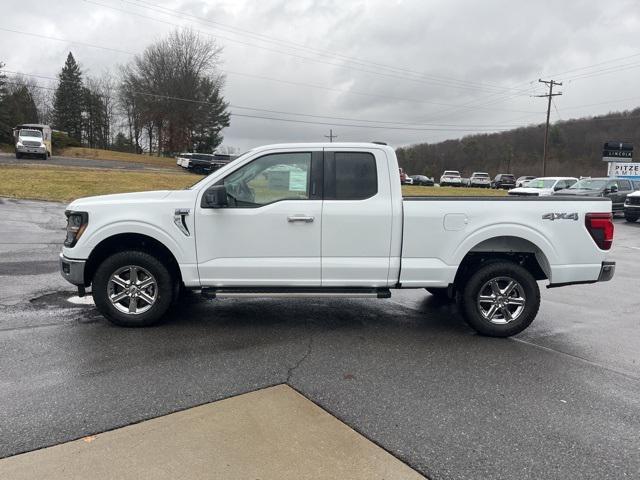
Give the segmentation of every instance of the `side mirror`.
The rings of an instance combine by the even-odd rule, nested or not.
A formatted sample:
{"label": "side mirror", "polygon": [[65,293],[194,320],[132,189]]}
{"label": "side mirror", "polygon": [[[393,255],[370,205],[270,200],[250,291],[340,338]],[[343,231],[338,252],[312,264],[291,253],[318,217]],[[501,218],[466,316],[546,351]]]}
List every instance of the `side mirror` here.
{"label": "side mirror", "polygon": [[564,187],[556,185],[554,188],[554,191],[558,191],[563,189]]}
{"label": "side mirror", "polygon": [[617,193],[618,191],[618,186],[614,184],[610,186],[608,190],[609,190],[610,193]]}
{"label": "side mirror", "polygon": [[228,206],[228,202],[227,198],[226,187],[223,185],[215,185],[206,190],[202,198],[201,205],[202,208],[223,208]]}

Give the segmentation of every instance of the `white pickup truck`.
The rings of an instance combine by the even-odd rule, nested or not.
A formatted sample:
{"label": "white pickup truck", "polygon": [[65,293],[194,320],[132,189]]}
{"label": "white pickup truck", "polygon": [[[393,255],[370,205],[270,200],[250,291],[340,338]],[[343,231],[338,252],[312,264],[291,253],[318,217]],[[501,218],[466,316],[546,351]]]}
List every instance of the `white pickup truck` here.
{"label": "white pickup truck", "polygon": [[390,289],[423,288],[446,300],[457,299],[466,322],[483,335],[509,336],[524,330],[536,316],[541,298],[537,281],[548,281],[548,287],[610,280],[616,264],[605,261],[614,236],[610,200],[605,198],[521,197],[403,197],[395,151],[386,145],[371,143],[275,144],[253,149],[187,189],[110,195],[78,199],[69,205],[67,235],[60,259],[61,274],[79,289],[81,296],[90,284],[96,306],[107,319],[121,326],[145,326],[157,323],[184,289],[200,290],[206,296],[317,296],[390,297]]}

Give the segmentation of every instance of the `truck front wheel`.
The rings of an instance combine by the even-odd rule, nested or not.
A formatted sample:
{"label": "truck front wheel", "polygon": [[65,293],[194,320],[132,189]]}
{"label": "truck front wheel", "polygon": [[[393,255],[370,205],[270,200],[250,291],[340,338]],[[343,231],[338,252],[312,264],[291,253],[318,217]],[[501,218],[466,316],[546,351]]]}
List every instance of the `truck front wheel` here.
{"label": "truck front wheel", "polygon": [[535,279],[528,270],[515,263],[509,262],[492,262],[480,267],[476,272],[471,275],[462,289],[459,300],[463,315],[467,323],[480,334],[495,337],[507,337],[519,333],[529,326],[537,314],[540,303],[540,291]]}
{"label": "truck front wheel", "polygon": [[174,290],[172,277],[166,266],[156,257],[141,251],[122,251],[114,254],[106,258],[98,267],[93,278],[92,293],[96,307],[108,320],[117,325],[128,327],[140,327],[149,326],[159,322],[171,304]]}

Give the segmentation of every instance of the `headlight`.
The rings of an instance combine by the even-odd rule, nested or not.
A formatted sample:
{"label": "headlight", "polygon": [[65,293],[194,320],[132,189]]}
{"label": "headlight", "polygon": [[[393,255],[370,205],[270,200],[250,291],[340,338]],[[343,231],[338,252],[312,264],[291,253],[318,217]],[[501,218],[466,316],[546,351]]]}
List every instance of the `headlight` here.
{"label": "headlight", "polygon": [[18,141],[17,144],[18,147],[22,147],[23,146],[22,142]]}
{"label": "headlight", "polygon": [[73,247],[77,242],[84,232],[88,223],[88,212],[80,212],[66,211],[67,221],[66,238],[64,244],[65,247]]}

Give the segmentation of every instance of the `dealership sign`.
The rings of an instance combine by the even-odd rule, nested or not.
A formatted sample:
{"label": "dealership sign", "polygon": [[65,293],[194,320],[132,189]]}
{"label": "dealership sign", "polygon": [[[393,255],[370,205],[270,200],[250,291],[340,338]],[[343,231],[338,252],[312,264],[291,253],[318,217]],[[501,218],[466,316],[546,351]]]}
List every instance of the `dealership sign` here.
{"label": "dealership sign", "polygon": [[633,145],[630,143],[615,141],[609,141],[604,144],[602,154],[603,161],[608,162],[631,162],[633,155]]}
{"label": "dealership sign", "polygon": [[640,163],[625,162],[623,163],[615,163],[613,166],[612,176],[621,177],[636,177],[640,178]]}

